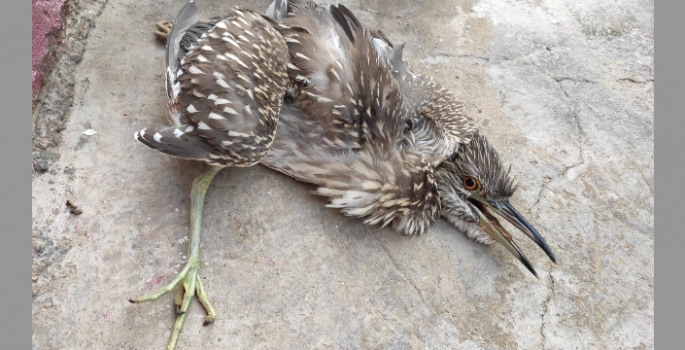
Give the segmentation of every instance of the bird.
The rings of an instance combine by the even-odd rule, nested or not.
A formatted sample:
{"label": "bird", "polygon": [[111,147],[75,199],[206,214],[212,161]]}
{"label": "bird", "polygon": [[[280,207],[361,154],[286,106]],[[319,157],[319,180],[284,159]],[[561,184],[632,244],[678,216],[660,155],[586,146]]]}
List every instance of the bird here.
{"label": "bird", "polygon": [[364,220],[366,225],[389,226],[406,235],[421,235],[441,216],[469,237],[483,244],[500,243],[539,280],[536,270],[491,211],[508,221],[534,241],[555,264],[556,258],[546,241],[509,201],[518,187],[510,175],[511,167],[505,168],[496,149],[463,111],[463,105],[453,94],[430,77],[414,72],[402,56],[404,45],[395,45],[380,31],[366,29],[349,9],[342,5],[332,5],[328,9],[309,0],[274,0],[265,13],[280,25],[278,29],[287,42],[290,55],[288,66],[289,81],[274,144],[261,163],[267,167],[318,187],[313,192],[328,199],[328,207],[340,209],[346,215]]}
{"label": "bird", "polygon": [[183,326],[190,301],[196,295],[207,313],[205,324],[215,321],[216,313],[210,303],[199,274],[199,253],[202,211],[205,194],[214,176],[225,167],[248,167],[260,163],[272,145],[287,84],[288,49],[285,41],[275,28],[275,22],[259,13],[238,7],[228,11],[227,15],[215,20],[199,21],[195,2],[191,0],[180,11],[173,26],[158,25],[158,32],[166,38],[166,91],[168,99],[166,114],[170,125],[145,128],[133,134],[135,139],[150,148],[174,157],[194,160],[210,165],[210,169],[194,179],[191,190],[190,228],[187,261],[181,272],[158,293],[129,300],[132,304],[153,301],[179,287],[174,300],[177,316],[167,349],[174,349]]}
{"label": "bird", "polygon": [[[395,45],[379,30],[368,30],[344,5],[333,5],[327,9],[309,0],[274,0],[265,13],[286,44],[286,72],[276,131],[269,150],[260,161],[262,165],[317,187],[314,193],[329,198],[328,206],[339,209],[346,215],[363,219],[366,225],[392,226],[399,232],[409,235],[421,235],[441,216],[469,237],[483,244],[500,243],[537,277],[536,271],[515,243],[513,237],[490,211],[504,218],[528,236],[556,263],[555,257],[545,240],[509,201],[517,187],[494,147],[463,112],[463,104],[432,78],[414,72],[402,56],[404,45]],[[168,31],[168,23],[158,25],[160,38],[167,40],[167,48],[180,41],[178,57],[183,57],[183,50],[208,34],[216,25],[213,21],[186,25],[180,15]],[[186,33],[179,37],[174,27],[186,27]],[[173,90],[175,80],[167,78],[167,89]]]}

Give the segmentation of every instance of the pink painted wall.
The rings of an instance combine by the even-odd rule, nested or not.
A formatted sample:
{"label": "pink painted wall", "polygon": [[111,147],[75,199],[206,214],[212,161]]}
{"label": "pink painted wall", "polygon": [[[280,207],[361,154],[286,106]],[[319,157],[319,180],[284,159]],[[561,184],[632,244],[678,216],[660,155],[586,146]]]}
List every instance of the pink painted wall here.
{"label": "pink painted wall", "polygon": [[32,94],[37,94],[41,86],[44,73],[49,70],[49,67],[52,63],[53,57],[47,57],[49,53],[50,46],[52,43],[48,35],[52,32],[57,33],[62,27],[61,10],[67,0],[32,0]]}

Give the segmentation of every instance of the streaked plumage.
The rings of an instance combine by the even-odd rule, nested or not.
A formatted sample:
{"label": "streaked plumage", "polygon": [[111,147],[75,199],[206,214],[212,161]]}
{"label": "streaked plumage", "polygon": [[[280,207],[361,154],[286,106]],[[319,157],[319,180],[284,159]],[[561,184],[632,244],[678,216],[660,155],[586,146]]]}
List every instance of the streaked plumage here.
{"label": "streaked plumage", "polygon": [[[275,0],[267,13],[282,25],[278,28],[286,39],[290,53],[288,68],[290,82],[275,142],[263,162],[266,166],[317,186],[315,193],[329,198],[329,207],[339,208],[347,215],[362,218],[369,225],[391,225],[404,234],[420,234],[441,215],[473,239],[488,244],[499,241],[535,275],[534,269],[513,242],[511,236],[485,208],[493,209],[525,232],[555,261],[553,254],[542,238],[508,202],[515,188],[496,151],[463,113],[462,106],[451,93],[429,77],[416,74],[402,58],[403,45],[395,46],[379,31],[371,31],[363,27],[350,11],[342,5],[331,6],[330,10],[305,0]],[[472,178],[478,187],[467,190],[463,182]]]}
{"label": "streaked plumage", "polygon": [[156,127],[144,129],[134,135],[136,139],[147,146],[172,156],[203,161],[211,165],[244,167],[254,165],[262,159],[273,142],[286,83],[287,48],[283,39],[268,20],[251,10],[237,9],[214,24],[199,21],[194,14],[194,5],[185,8],[179,15],[181,20],[171,30],[167,52],[167,92],[168,98],[167,115],[172,127]]}
{"label": "streaked plumage", "polygon": [[[173,127],[145,129],[136,134],[136,139],[153,148],[174,156],[199,160],[215,166],[248,166],[260,161],[268,167],[317,186],[316,193],[329,198],[329,205],[370,225],[392,226],[401,233],[422,234],[432,222],[441,216],[475,240],[488,244],[498,240],[534,274],[534,269],[512,240],[511,236],[488,210],[494,210],[528,235],[555,261],[554,256],[544,240],[507,200],[516,190],[496,151],[463,113],[461,103],[431,78],[415,73],[402,58],[403,45],[394,45],[379,31],[366,30],[346,7],[339,5],[326,9],[306,0],[275,0],[266,13],[276,21],[268,21],[247,10],[236,10],[226,19],[210,22],[197,22],[193,1],[182,10],[168,37],[167,66],[168,118]],[[181,329],[190,298],[197,287],[198,298],[208,312],[208,323],[215,317],[204,292],[199,274],[199,233],[203,193],[217,170],[212,170],[195,181],[193,188],[202,194],[190,196],[193,209],[191,216],[191,241],[189,245],[189,262],[179,276],[161,292],[133,302],[153,300],[171,290],[182,280],[185,293],[179,292],[175,301],[180,311],[168,349],[172,348]]]}

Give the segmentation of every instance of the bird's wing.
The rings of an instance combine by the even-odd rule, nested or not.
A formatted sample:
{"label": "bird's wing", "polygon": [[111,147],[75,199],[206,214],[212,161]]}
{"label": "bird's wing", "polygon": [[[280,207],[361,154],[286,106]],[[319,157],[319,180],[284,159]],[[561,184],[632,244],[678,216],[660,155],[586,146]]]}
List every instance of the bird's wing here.
{"label": "bird's wing", "polygon": [[[430,77],[418,74],[412,70],[408,63],[403,58],[404,44],[394,45],[382,31],[364,29],[369,35],[363,39],[370,41],[382,61],[392,74],[404,98],[402,102],[405,110],[405,118],[407,137],[413,141],[413,146],[424,155],[430,164],[437,165],[441,163],[456,152],[459,146],[469,141],[475,131],[475,127],[469,118],[463,114],[463,105],[454,96],[451,92],[444,88]],[[353,13],[343,5],[339,5],[330,7],[334,18],[349,37],[357,28],[362,26]]]}
{"label": "bird's wing", "polygon": [[[424,161],[423,156],[409,148],[402,148],[404,124],[402,114],[402,97],[390,73],[380,60],[369,40],[357,40],[368,35],[359,26],[352,29],[351,70],[357,78],[351,82],[358,93],[354,107],[366,128],[365,142],[358,149],[341,147],[336,149],[309,132],[316,121],[306,111],[289,104],[284,106],[281,113],[281,123],[272,149],[264,159],[263,164],[298,179],[319,186],[315,193],[329,198],[329,207],[339,208],[347,215],[363,218],[367,224],[385,226],[391,224],[399,231],[408,234],[422,233],[435,217],[439,208],[439,199],[433,175],[433,168]],[[342,39],[350,40],[346,33]],[[333,125],[340,130],[341,125]]]}
{"label": "bird's wing", "polygon": [[[283,39],[270,22],[252,11],[236,9],[226,18],[216,23],[210,30],[203,34],[197,42],[180,61],[181,66],[178,73],[179,94],[172,107],[182,116],[180,126],[160,130],[147,129],[136,134],[137,139],[151,147],[170,154],[188,158],[204,160],[212,164],[223,165],[248,166],[260,160],[271,145],[275,131],[287,81],[287,47]],[[197,142],[187,142],[187,138],[200,140],[208,146],[197,148]],[[185,152],[178,151],[187,146]]]}
{"label": "bird's wing", "polygon": [[353,89],[355,78],[350,55],[350,43],[346,40],[327,9],[305,0],[289,0],[287,8],[288,15],[283,18],[279,30],[285,38],[290,52],[290,63],[287,67],[291,85],[289,91],[295,106],[307,112],[310,116],[322,119],[334,118],[346,124],[359,125],[359,116],[354,114],[355,96],[359,93]]}

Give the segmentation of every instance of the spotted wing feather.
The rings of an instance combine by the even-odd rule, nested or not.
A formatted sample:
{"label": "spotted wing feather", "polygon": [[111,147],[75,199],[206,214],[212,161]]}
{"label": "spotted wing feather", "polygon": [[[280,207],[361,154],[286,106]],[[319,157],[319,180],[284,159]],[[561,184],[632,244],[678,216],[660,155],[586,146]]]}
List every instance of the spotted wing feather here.
{"label": "spotted wing feather", "polygon": [[[374,31],[363,29],[370,34],[363,40],[370,40],[382,61],[392,74],[404,97],[403,104],[407,137],[415,148],[426,157],[427,161],[434,166],[440,164],[455,153],[459,146],[468,142],[475,131],[475,127],[470,119],[463,113],[463,104],[456,99],[454,95],[431,78],[414,72],[402,56],[405,44],[395,45],[379,30]],[[337,5],[330,8],[336,21],[350,37],[362,25],[352,12],[343,5]]]}
{"label": "spotted wing feather", "polygon": [[[214,165],[249,166],[261,160],[271,145],[275,133],[287,81],[287,47],[284,40],[269,21],[260,15],[248,10],[236,9],[209,30],[203,33],[197,42],[180,61],[179,72],[176,76],[179,92],[170,102],[171,115],[178,115],[175,127],[156,131],[162,137],[143,138],[147,145],[171,155],[203,160]],[[184,143],[170,142],[167,137],[193,138],[195,142],[185,142],[189,149],[182,151],[178,150]],[[199,149],[209,149],[209,154],[197,153],[197,141],[206,144]],[[148,133],[137,133],[137,138]]]}
{"label": "spotted wing feather", "polygon": [[[308,109],[300,109],[296,103],[285,105],[282,110],[281,123],[272,151],[265,157],[263,164],[298,179],[319,186],[315,193],[329,198],[329,207],[338,208],[349,216],[364,218],[365,224],[386,226],[392,224],[398,231],[408,234],[421,234],[438,213],[440,205],[432,168],[425,163],[421,154],[398,146],[403,140],[404,124],[401,105],[402,97],[394,81],[368,40],[350,40],[345,33],[340,33],[342,39],[350,42],[350,70],[359,78],[352,81],[358,100],[353,106],[361,121],[367,128],[366,141],[358,148],[347,147],[333,148],[316,138],[318,134],[309,132],[314,128],[309,124],[319,120],[310,114]],[[368,34],[359,27],[353,32],[354,38],[361,38]],[[325,120],[336,119],[332,115]],[[341,130],[341,125],[333,126]]]}
{"label": "spotted wing feather", "polygon": [[354,84],[355,78],[353,65],[350,54],[351,46],[327,9],[312,2],[299,0],[289,0],[287,6],[288,15],[282,19],[279,30],[287,42],[290,54],[290,62],[288,66],[289,86],[288,94],[294,106],[306,111],[308,115],[325,124],[336,122],[336,128],[331,125],[330,132],[326,136],[330,139],[341,139],[345,144],[359,135],[351,136],[345,134],[345,124],[359,129],[360,118],[355,108],[357,102],[355,97],[359,95]]}

